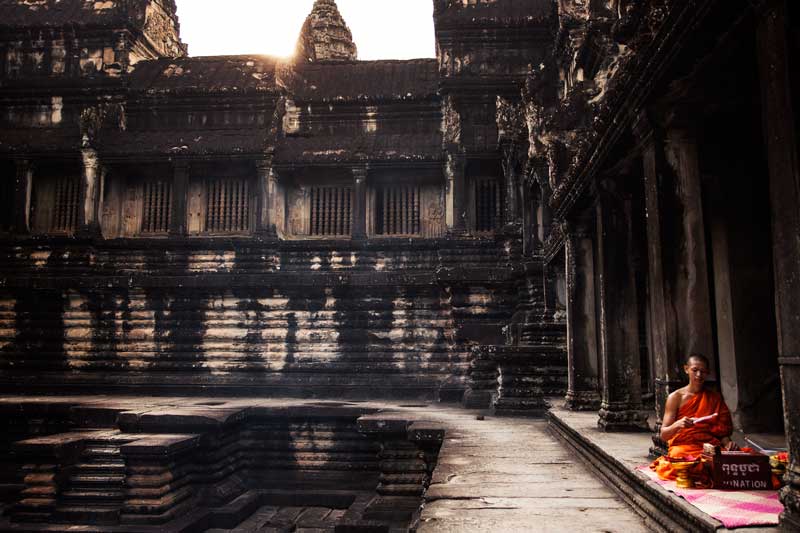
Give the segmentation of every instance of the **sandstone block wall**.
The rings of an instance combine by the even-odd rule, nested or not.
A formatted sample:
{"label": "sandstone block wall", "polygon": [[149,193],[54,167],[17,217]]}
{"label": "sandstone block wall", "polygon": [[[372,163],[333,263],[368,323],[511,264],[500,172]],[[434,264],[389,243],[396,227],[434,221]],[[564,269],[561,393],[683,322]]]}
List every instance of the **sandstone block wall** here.
{"label": "sandstone block wall", "polygon": [[220,393],[304,396],[424,397],[457,400],[463,390],[471,344],[498,342],[514,307],[513,274],[504,245],[488,241],[438,242],[361,246],[350,243],[286,243],[270,245],[244,240],[240,242],[110,242],[88,245],[66,240],[60,245],[50,240],[45,244],[4,248],[5,271],[0,290],[0,378],[8,387],[22,390],[123,391],[127,389],[155,393]]}

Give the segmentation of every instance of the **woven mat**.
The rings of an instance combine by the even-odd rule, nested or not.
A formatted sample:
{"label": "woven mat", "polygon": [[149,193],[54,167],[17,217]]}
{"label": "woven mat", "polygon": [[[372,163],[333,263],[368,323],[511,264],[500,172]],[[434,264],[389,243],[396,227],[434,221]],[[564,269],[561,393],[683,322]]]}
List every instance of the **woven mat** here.
{"label": "woven mat", "polygon": [[779,524],[779,516],[783,509],[783,505],[779,501],[777,491],[772,490],[758,491],[725,491],[709,489],[681,489],[677,487],[675,482],[661,480],[656,473],[647,466],[641,466],[636,469],[645,474],[648,478],[684,499],[705,513],[722,522],[725,527],[730,529],[739,527],[756,526],[770,526]]}

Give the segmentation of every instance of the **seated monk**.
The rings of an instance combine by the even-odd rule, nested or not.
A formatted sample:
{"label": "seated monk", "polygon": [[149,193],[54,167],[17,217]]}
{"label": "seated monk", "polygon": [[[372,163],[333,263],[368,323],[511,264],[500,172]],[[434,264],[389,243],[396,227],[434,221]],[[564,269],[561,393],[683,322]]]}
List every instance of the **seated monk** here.
{"label": "seated monk", "polygon": [[[652,463],[650,467],[655,470],[661,479],[675,480],[676,476],[669,458],[699,458],[703,450],[703,444],[708,443],[728,449],[734,449],[735,445],[730,438],[732,431],[732,422],[730,413],[720,393],[705,386],[705,381],[709,372],[709,361],[704,355],[693,354],[687,360],[683,370],[689,375],[689,385],[673,392],[667,399],[660,436],[669,445],[668,456],[663,456]],[[710,477],[703,464],[699,463],[691,473],[698,487],[710,487]],[[716,415],[707,420],[695,422],[698,418]]]}

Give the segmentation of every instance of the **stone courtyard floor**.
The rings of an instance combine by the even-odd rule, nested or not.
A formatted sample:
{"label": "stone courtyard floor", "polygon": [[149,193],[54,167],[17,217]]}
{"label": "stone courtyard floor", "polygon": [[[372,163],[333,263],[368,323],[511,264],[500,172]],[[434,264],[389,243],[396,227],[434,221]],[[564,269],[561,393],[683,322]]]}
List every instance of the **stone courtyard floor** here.
{"label": "stone courtyard floor", "polygon": [[620,532],[631,533],[649,530],[641,518],[596,478],[547,431],[547,421],[526,419],[489,417],[479,421],[474,412],[454,408],[438,407],[427,411],[426,418],[440,421],[447,427],[447,434],[433,480],[426,496],[426,506],[422,515],[421,532],[579,532]]}

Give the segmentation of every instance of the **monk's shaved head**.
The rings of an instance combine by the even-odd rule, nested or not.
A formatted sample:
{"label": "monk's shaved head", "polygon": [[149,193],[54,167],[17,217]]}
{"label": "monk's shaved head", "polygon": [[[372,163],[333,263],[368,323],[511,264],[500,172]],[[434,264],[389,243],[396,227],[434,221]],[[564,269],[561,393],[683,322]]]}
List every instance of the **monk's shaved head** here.
{"label": "monk's shaved head", "polygon": [[686,366],[690,366],[693,361],[701,363],[708,369],[710,369],[710,363],[708,358],[702,354],[694,353],[689,355],[685,362]]}

